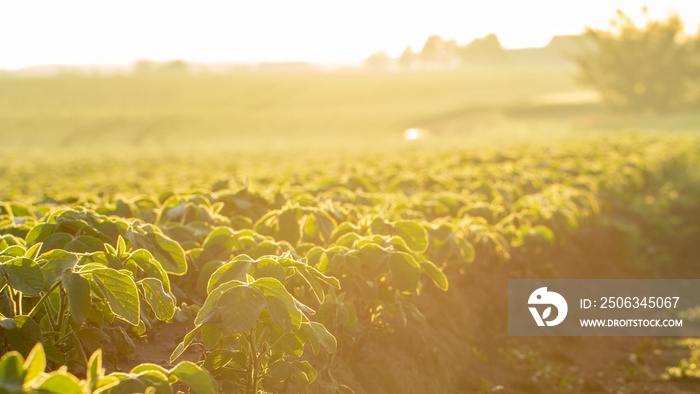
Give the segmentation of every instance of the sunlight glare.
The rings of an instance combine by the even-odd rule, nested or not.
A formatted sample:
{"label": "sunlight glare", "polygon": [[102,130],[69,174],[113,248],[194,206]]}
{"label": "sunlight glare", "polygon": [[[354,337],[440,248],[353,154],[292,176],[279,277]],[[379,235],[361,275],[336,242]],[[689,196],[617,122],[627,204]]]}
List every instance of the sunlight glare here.
{"label": "sunlight glare", "polygon": [[413,128],[409,128],[411,129],[407,129],[404,133],[404,138],[409,141],[415,140],[421,137],[422,132],[420,130]]}

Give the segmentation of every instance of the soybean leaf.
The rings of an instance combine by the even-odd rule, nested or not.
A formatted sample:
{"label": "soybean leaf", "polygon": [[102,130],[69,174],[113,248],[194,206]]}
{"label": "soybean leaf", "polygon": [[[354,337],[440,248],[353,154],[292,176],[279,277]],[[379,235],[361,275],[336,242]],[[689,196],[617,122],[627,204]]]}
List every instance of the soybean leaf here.
{"label": "soybean leaf", "polygon": [[167,377],[169,373],[169,371],[159,365],[150,363],[144,363],[138,365],[131,370],[129,374],[139,374],[150,371],[154,371],[158,372]]}
{"label": "soybean leaf", "polygon": [[7,330],[11,330],[16,328],[16,323],[14,319],[12,318],[2,317],[2,315],[0,315],[0,327],[1,327]]}
{"label": "soybean leaf", "polygon": [[315,380],[317,376],[317,372],[311,365],[308,361],[299,362],[295,361],[291,364],[297,372],[297,377],[299,377],[303,385],[307,385],[311,383]]}
{"label": "soybean leaf", "polygon": [[31,350],[24,363],[25,374],[24,381],[29,382],[39,375],[39,374],[44,372],[46,368],[46,356],[43,349],[41,343],[37,343],[32,350]]}
{"label": "soybean leaf", "polygon": [[230,362],[237,366],[242,366],[247,362],[245,354],[240,351],[233,351],[225,349],[217,349],[208,354],[202,366],[209,371],[213,372],[225,366]]}
{"label": "soybean leaf", "polygon": [[60,249],[55,249],[40,255],[36,261],[40,265],[46,276],[46,287],[50,286],[61,277],[62,273],[66,270],[71,270],[78,263],[78,258],[73,254]]}
{"label": "soybean leaf", "polygon": [[298,266],[297,270],[308,284],[309,284],[313,293],[319,302],[319,303],[323,303],[325,294],[324,293],[320,283],[316,280],[314,276],[303,266]]}
{"label": "soybean leaf", "polygon": [[38,388],[40,393],[44,391],[52,393],[71,394],[84,394],[83,390],[79,380],[71,374],[61,371],[57,371],[50,374],[48,378],[41,383]]}
{"label": "soybean leaf", "polygon": [[250,275],[257,279],[267,277],[274,278],[280,281],[280,282],[284,282],[286,278],[286,274],[284,268],[276,261],[270,258],[263,257],[259,259],[253,264],[251,268]]}
{"label": "soybean leaf", "polygon": [[156,233],[152,233],[159,248],[166,253],[165,258],[163,259],[157,259],[166,271],[175,275],[184,275],[187,271],[187,263],[185,257],[184,251],[178,243],[163,235]]}
{"label": "soybean leaf", "polygon": [[222,326],[222,330],[228,335],[244,332],[252,328],[255,324],[266,304],[263,295],[257,290],[247,286],[237,286],[221,294],[217,303],[217,308],[221,313],[223,322]]}
{"label": "soybean leaf", "polygon": [[57,249],[62,249],[70,242],[75,238],[71,235],[66,233],[61,232],[52,234],[42,241],[43,243],[41,250],[42,253],[52,250]]}
{"label": "soybean leaf", "polygon": [[43,342],[43,339],[40,327],[32,318],[24,315],[14,317],[16,328],[11,330],[6,330],[5,334],[12,349],[17,351],[24,356],[27,356],[37,343]]}
{"label": "soybean leaf", "polygon": [[270,378],[274,381],[280,382],[286,380],[294,373],[294,369],[288,361],[284,360],[279,360],[272,364],[268,369],[268,373]]}
{"label": "soybean leaf", "polygon": [[221,338],[222,334],[221,330],[217,324],[210,323],[206,323],[202,325],[202,335],[201,333],[203,343],[210,348],[216,348]]}
{"label": "soybean leaf", "polygon": [[[58,224],[52,223],[43,223],[35,226],[29,231],[25,238],[26,245],[29,247],[43,241],[51,235],[53,234]],[[47,248],[43,250],[48,250]]]}
{"label": "soybean leaf", "polygon": [[243,282],[237,281],[230,281],[219,286],[211,292],[198,312],[194,324],[199,325],[214,318],[220,312],[217,306],[220,296],[225,292],[234,287],[245,285]]}
{"label": "soybean leaf", "polygon": [[406,292],[414,292],[418,286],[421,272],[420,266],[411,255],[403,252],[396,252],[391,254],[389,261],[394,284],[399,291]]}
{"label": "soybean leaf", "polygon": [[290,242],[290,244],[295,245],[299,241],[300,235],[300,227],[297,218],[297,209],[291,208],[281,212],[278,217],[278,236],[280,240],[284,240]]}
{"label": "soybean leaf", "polygon": [[140,303],[136,286],[132,278],[125,274],[110,268],[98,268],[89,272],[104,295],[110,309],[116,316],[129,323],[135,326],[139,324]]}
{"label": "soybean leaf", "polygon": [[301,322],[301,312],[296,305],[295,300],[282,284],[277,279],[271,278],[261,278],[252,283],[251,286],[263,295],[267,309],[274,321],[282,326],[285,330],[294,332],[299,329]]}
{"label": "soybean leaf", "polygon": [[90,284],[88,280],[84,278],[79,274],[67,270],[62,273],[62,283],[68,297],[71,319],[77,324],[83,323],[87,318],[91,304],[91,295]]}
{"label": "soybean leaf", "polygon": [[86,383],[90,391],[94,391],[100,378],[101,378],[104,372],[102,369],[102,349],[97,349],[91,356],[88,362],[86,373]]}
{"label": "soybean leaf", "polygon": [[432,280],[441,290],[448,290],[448,281],[446,277],[442,271],[430,261],[425,261],[420,263],[420,266],[423,272],[425,272]]}
{"label": "soybean leaf", "polygon": [[24,391],[22,388],[24,380],[25,371],[23,369],[23,360],[21,355],[16,352],[9,352],[4,354],[0,360],[0,389],[4,389],[3,392],[16,393],[21,393]]}
{"label": "soybean leaf", "polygon": [[142,286],[146,302],[149,304],[154,312],[157,319],[163,321],[167,321],[171,319],[175,312],[175,300],[164,290],[163,285],[160,280],[153,278],[145,278],[139,282]]}
{"label": "soybean leaf", "polygon": [[202,325],[196,325],[192,330],[187,333],[183,339],[178,345],[171,355],[169,360],[171,363],[175,360],[182,355],[187,348],[193,343],[196,336],[202,328]]}
{"label": "soybean leaf", "polygon": [[175,377],[188,386],[198,394],[209,394],[218,393],[218,386],[211,375],[207,371],[202,369],[194,363],[187,361],[183,361],[174,367],[170,372],[169,377]]}
{"label": "soybean leaf", "polygon": [[129,260],[136,264],[136,266],[142,270],[148,277],[156,278],[162,282],[164,290],[170,292],[170,282],[167,273],[159,262],[153,258],[150,252],[144,249],[140,249],[130,254]]}
{"label": "soybean leaf", "polygon": [[8,275],[8,285],[14,289],[20,291],[25,294],[30,296],[37,295],[44,289],[44,275],[39,265],[32,260],[22,257],[18,257],[7,262],[2,265],[3,269]]}
{"label": "soybean leaf", "polygon": [[24,256],[29,259],[35,260],[39,252],[42,245],[43,244],[39,243],[27,249],[25,254]]}
{"label": "soybean leaf", "polygon": [[337,346],[336,338],[321,324],[316,322],[303,322],[301,328],[312,347],[314,354],[318,354],[321,345],[330,353],[335,353]]}
{"label": "soybean leaf", "polygon": [[402,238],[410,249],[416,252],[422,252],[426,250],[428,246],[428,235],[425,229],[418,223],[411,221],[398,221],[395,225],[396,234]]}
{"label": "soybean leaf", "polygon": [[250,269],[252,261],[247,259],[243,260],[235,260],[227,263],[218,268],[210,277],[207,286],[207,293],[210,293],[220,285],[234,280],[243,282]]}

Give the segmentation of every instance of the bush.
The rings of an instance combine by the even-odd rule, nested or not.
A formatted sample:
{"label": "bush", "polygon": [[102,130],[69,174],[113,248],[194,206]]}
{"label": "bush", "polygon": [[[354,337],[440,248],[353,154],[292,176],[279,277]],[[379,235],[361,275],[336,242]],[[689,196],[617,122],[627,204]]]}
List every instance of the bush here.
{"label": "bush", "polygon": [[679,17],[674,15],[663,21],[652,21],[648,19],[645,27],[637,27],[631,19],[622,12],[618,10],[617,18],[611,21],[611,31],[588,29],[586,33],[593,43],[592,48],[575,59],[580,68],[582,82],[592,86],[600,92],[604,101],[616,108],[635,111],[668,111],[683,108],[698,101],[698,89],[700,77],[700,40],[698,36],[684,37],[683,26]]}

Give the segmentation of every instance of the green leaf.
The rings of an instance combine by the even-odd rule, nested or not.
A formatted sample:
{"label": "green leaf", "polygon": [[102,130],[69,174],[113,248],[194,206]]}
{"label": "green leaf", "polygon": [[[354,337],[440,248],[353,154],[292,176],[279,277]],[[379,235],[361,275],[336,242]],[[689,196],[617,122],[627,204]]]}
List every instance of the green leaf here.
{"label": "green leaf", "polygon": [[37,260],[46,275],[46,285],[50,286],[61,277],[64,271],[68,270],[72,270],[78,261],[78,258],[73,254],[60,249],[55,249],[40,255]]}
{"label": "green leaf", "polygon": [[43,253],[56,249],[61,249],[65,247],[69,243],[74,240],[73,236],[69,234],[60,232],[61,233],[55,233],[49,236],[44,240],[42,241],[43,243],[41,250],[42,254]]}
{"label": "green leaf", "polygon": [[32,260],[23,257],[19,257],[11,260],[3,264],[3,268],[8,275],[8,285],[14,289],[31,296],[35,295],[39,295],[44,288],[44,275],[39,265]]}
{"label": "green leaf", "polygon": [[112,336],[113,342],[116,348],[119,353],[125,355],[131,354],[136,350],[135,345],[133,341],[126,332],[123,327],[116,326],[112,331]]}
{"label": "green leaf", "polygon": [[301,312],[297,307],[293,297],[279,281],[273,278],[261,278],[252,283],[251,286],[259,291],[264,297],[267,309],[274,321],[282,326],[285,330],[295,332],[299,329],[301,322]]}
{"label": "green leaf", "polygon": [[160,280],[153,278],[144,278],[141,282],[146,302],[149,304],[154,312],[157,319],[163,321],[167,321],[171,319],[175,312],[175,301],[170,294],[166,293]]}
{"label": "green leaf", "polygon": [[[137,377],[131,377],[130,375],[126,375],[126,376],[120,379],[116,385],[112,386],[107,390],[103,393],[116,394],[125,394],[142,393],[146,394],[146,391],[150,385]],[[116,373],[113,373],[108,376],[116,375]],[[98,393],[102,394],[103,391],[98,391]]]}
{"label": "green leaf", "polygon": [[398,290],[404,292],[415,292],[419,283],[421,270],[420,266],[411,255],[403,252],[396,252],[391,254],[389,261],[393,279],[393,283]]}
{"label": "green leaf", "polygon": [[5,331],[6,338],[8,339],[11,349],[16,350],[24,356],[27,356],[37,343],[42,343],[43,339],[40,327],[33,319],[27,316],[22,315],[20,316],[15,316],[14,318],[16,325],[15,329]]}
{"label": "green leaf", "polygon": [[169,360],[171,363],[175,360],[182,355],[187,348],[193,343],[196,336],[202,328],[202,325],[197,325],[190,331],[184,337],[182,342],[178,344],[178,345],[171,355]]}
{"label": "green leaf", "polygon": [[42,242],[51,235],[52,235],[57,227],[57,224],[53,223],[43,223],[37,225],[32,228],[26,236],[25,239],[26,244],[28,247],[36,244]]}
{"label": "green leaf", "polygon": [[295,371],[291,364],[285,360],[279,360],[271,365],[268,369],[269,376],[273,381],[280,382],[287,380]]}
{"label": "green leaf", "polygon": [[319,345],[324,347],[328,353],[334,353],[337,348],[337,342],[334,336],[326,329],[324,325],[316,322],[303,322],[301,328],[312,347],[314,354],[318,354],[320,349]]}
{"label": "green leaf", "polygon": [[279,224],[278,238],[289,242],[293,245],[296,245],[300,237],[300,226],[297,217],[297,213],[298,209],[291,208],[281,212],[278,217],[278,226]]}
{"label": "green leaf", "polygon": [[90,393],[96,389],[99,379],[103,376],[104,372],[102,368],[102,349],[97,349],[91,356],[88,362],[86,373],[86,382],[88,386]]}
{"label": "green leaf", "polygon": [[150,252],[144,249],[139,249],[131,254],[128,261],[132,262],[145,273],[147,277],[155,278],[161,281],[163,285],[163,289],[168,292],[170,291],[170,281],[167,273],[159,262],[153,258]]}
{"label": "green leaf", "polygon": [[202,335],[201,333],[203,343],[210,348],[216,348],[221,338],[222,334],[221,330],[217,324],[210,323],[206,323],[202,325]]}
{"label": "green leaf", "polygon": [[436,285],[442,290],[446,291],[448,288],[448,281],[444,273],[436,266],[432,262],[428,261],[424,261],[420,263],[421,270],[428,275]]}
{"label": "green leaf", "polygon": [[148,363],[144,363],[138,365],[131,370],[129,374],[135,374],[137,375],[146,372],[151,371],[155,371],[167,377],[169,373],[169,371],[161,366],[156,364]]}
{"label": "green leaf", "polygon": [[45,390],[51,393],[70,394],[82,394],[84,393],[79,380],[74,376],[65,372],[57,371],[50,374],[48,378],[44,380],[38,388],[40,391]]}
{"label": "green leaf", "polygon": [[0,255],[10,257],[25,257],[26,251],[22,246],[17,245],[13,245],[8,247],[0,252]]}
{"label": "green leaf", "polygon": [[91,293],[90,284],[88,280],[84,278],[79,274],[67,270],[62,273],[62,283],[67,295],[69,303],[71,319],[77,324],[83,323],[87,318],[91,305]]}
{"label": "green leaf", "polygon": [[258,290],[245,286],[237,286],[221,294],[217,303],[217,308],[221,313],[223,322],[222,327],[222,331],[229,335],[244,332],[252,328],[255,324],[265,306],[265,298]]}
{"label": "green leaf", "polygon": [[25,257],[29,259],[35,260],[39,252],[42,245],[43,244],[39,243],[27,249],[27,250],[24,256]]}
{"label": "green leaf", "polygon": [[221,295],[225,292],[234,287],[245,285],[245,283],[238,281],[230,281],[219,286],[211,292],[199,310],[195,319],[195,325],[199,325],[213,318],[219,313],[219,309],[217,308],[217,304]]}
{"label": "green leaf", "polygon": [[9,352],[0,357],[0,391],[10,393],[23,393],[22,387],[24,382],[25,372],[23,366],[24,361],[21,355],[17,352]]}
{"label": "green leaf", "polygon": [[311,365],[308,361],[300,362],[296,361],[291,364],[297,372],[297,376],[301,381],[300,383],[304,386],[311,384],[315,380],[317,376],[317,372]]}
{"label": "green leaf", "polygon": [[402,238],[410,249],[416,252],[422,252],[427,249],[429,241],[427,231],[419,224],[412,221],[398,221],[395,225],[396,234]]}
{"label": "green leaf", "polygon": [[296,268],[299,273],[310,286],[312,291],[319,303],[323,303],[325,294],[324,295],[323,289],[321,285],[309,271],[305,267],[301,266]]}
{"label": "green leaf", "polygon": [[120,257],[126,253],[126,245],[125,241],[121,235],[118,236],[116,251],[118,256]]}
{"label": "green leaf", "polygon": [[37,343],[32,350],[31,350],[24,363],[25,374],[24,381],[29,382],[39,375],[45,371],[46,367],[46,357],[41,343]]}
{"label": "green leaf", "polygon": [[274,278],[283,283],[286,279],[286,274],[284,268],[276,261],[270,258],[262,257],[255,262],[252,266],[250,271],[250,275],[257,279],[267,277]]}
{"label": "green leaf", "polygon": [[140,310],[140,303],[137,289],[133,279],[129,276],[113,269],[109,268],[98,268],[89,272],[104,295],[110,310],[118,317],[132,325],[136,326],[139,324]]}
{"label": "green leaf", "polygon": [[16,323],[14,319],[10,318],[0,317],[0,327],[1,327],[7,330],[11,330],[16,328]]}
{"label": "green leaf", "polygon": [[235,260],[225,264],[220,267],[211,275],[207,285],[207,293],[210,293],[220,285],[234,280],[241,281],[245,281],[245,277],[249,272],[252,261],[247,259],[245,260]]}
{"label": "green leaf", "polygon": [[77,336],[81,343],[87,348],[88,352],[95,352],[100,348],[106,343],[111,343],[115,342],[110,336],[99,328],[92,326],[85,325],[76,332]]}
{"label": "green leaf", "polygon": [[161,234],[153,233],[156,241],[159,248],[167,254],[165,259],[157,259],[161,264],[165,270],[165,271],[174,275],[184,275],[187,271],[187,264],[184,251],[178,243],[167,237]]}
{"label": "green leaf", "polygon": [[187,361],[183,361],[171,369],[169,377],[175,377],[188,386],[198,394],[209,394],[218,393],[218,386],[211,375],[207,371],[202,369],[192,362]]}
{"label": "green leaf", "polygon": [[227,227],[218,227],[211,231],[202,244],[202,249],[213,249],[218,246],[222,249],[230,250],[233,245],[233,241],[235,238],[235,234],[233,230]]}
{"label": "green leaf", "polygon": [[230,362],[237,366],[241,366],[245,364],[247,360],[245,354],[240,351],[233,351],[225,349],[217,349],[208,354],[202,366],[207,370],[213,372],[225,366]]}

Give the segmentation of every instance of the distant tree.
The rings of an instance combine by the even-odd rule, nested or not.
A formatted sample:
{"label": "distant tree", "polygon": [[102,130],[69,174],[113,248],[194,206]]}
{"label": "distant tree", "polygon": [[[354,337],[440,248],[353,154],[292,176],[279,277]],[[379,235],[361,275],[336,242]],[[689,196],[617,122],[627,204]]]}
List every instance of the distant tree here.
{"label": "distant tree", "polygon": [[428,38],[422,48],[418,56],[422,63],[429,68],[446,68],[459,63],[459,46],[455,40],[444,41],[439,35],[433,35]]}
{"label": "distant tree", "polygon": [[157,63],[153,61],[145,59],[141,59],[143,60],[138,60],[134,62],[133,67],[133,72],[137,74],[149,74],[155,72],[158,67]]}
{"label": "distant tree", "polygon": [[412,69],[416,63],[417,59],[417,55],[411,50],[410,46],[405,49],[399,57],[398,62],[401,67],[408,70]]}
{"label": "distant tree", "polygon": [[168,62],[167,62],[160,67],[159,71],[161,72],[173,74],[185,74],[189,72],[189,66],[186,61],[180,60],[173,60]]}
{"label": "distant tree", "polygon": [[185,74],[189,72],[189,66],[184,60],[177,60],[169,61],[164,63],[160,62],[156,62],[151,60],[144,59],[134,62],[133,67],[133,72],[136,74]]}
{"label": "distant tree", "polygon": [[374,53],[367,58],[364,62],[365,67],[376,70],[386,70],[391,66],[392,60],[384,51],[380,51]]}
{"label": "distant tree", "polygon": [[611,31],[605,31],[588,28],[586,33],[592,40],[592,50],[575,57],[580,70],[580,80],[598,90],[606,102],[616,107],[631,110],[642,110],[665,111],[680,108],[698,100],[697,90],[700,76],[699,36],[684,37],[682,21],[675,15],[663,21],[652,21],[648,19],[645,27],[637,27],[631,19],[622,12],[618,10],[617,18],[611,22]]}
{"label": "distant tree", "polygon": [[497,36],[493,33],[481,38],[476,38],[470,43],[460,48],[459,49],[459,54],[464,64],[492,64],[505,63],[507,60],[507,55],[505,50],[502,46]]}

